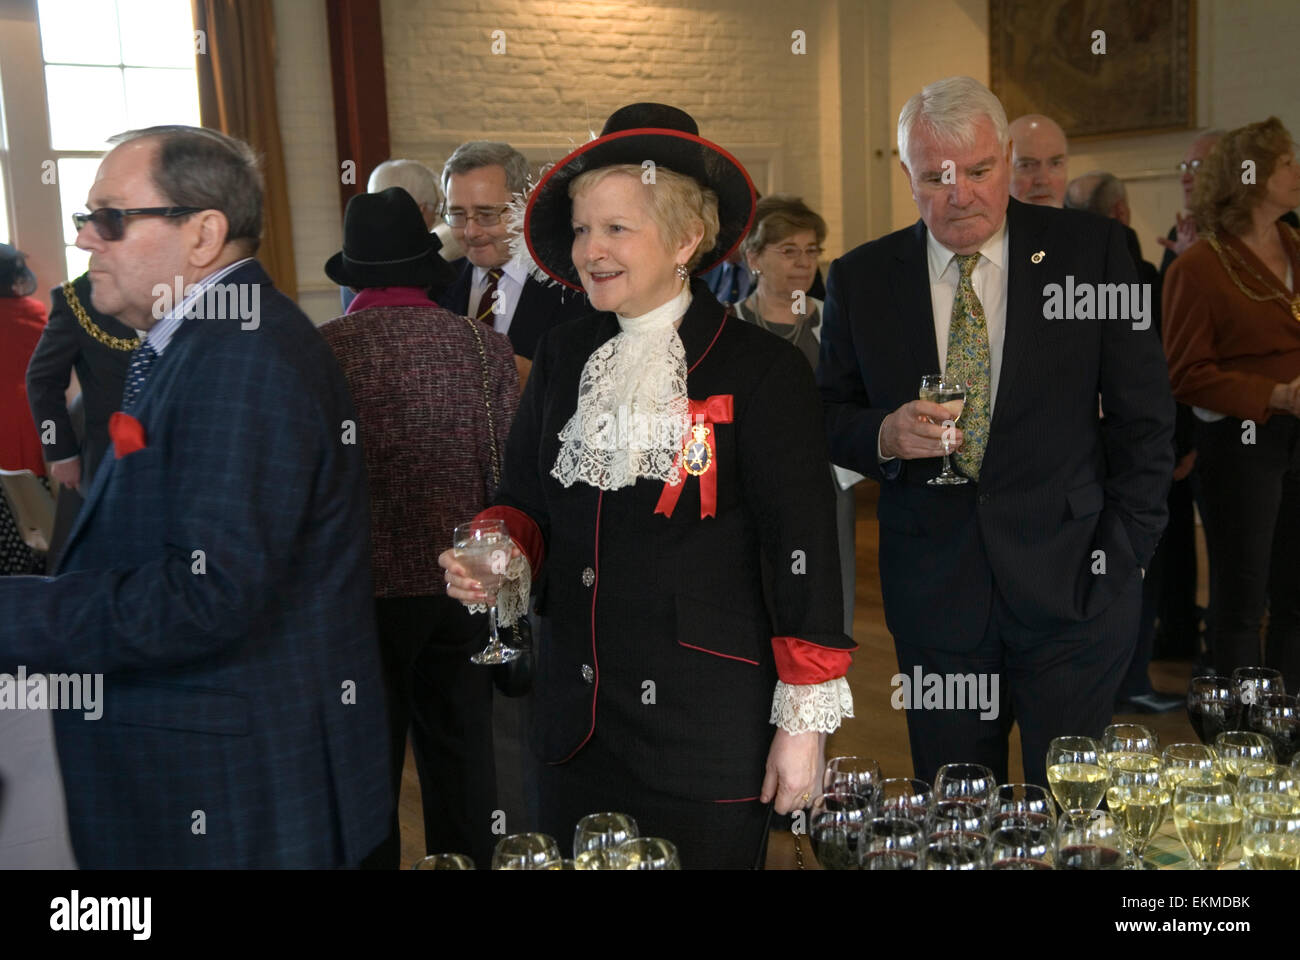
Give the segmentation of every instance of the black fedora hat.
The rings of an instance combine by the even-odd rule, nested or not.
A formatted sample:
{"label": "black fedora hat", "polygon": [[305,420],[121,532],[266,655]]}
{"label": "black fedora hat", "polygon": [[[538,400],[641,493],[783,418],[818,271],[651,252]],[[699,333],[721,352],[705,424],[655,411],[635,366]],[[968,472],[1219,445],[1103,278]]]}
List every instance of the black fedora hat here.
{"label": "black fedora hat", "polygon": [[713,249],[705,254],[694,272],[703,275],[724,260],[748,233],[754,213],[755,193],[750,177],[738,160],[720,146],[699,136],[697,122],[682,109],[659,103],[637,103],[620,108],[607,119],[600,137],[583,145],[556,163],[531,192],[525,215],[523,235],[533,261],[551,278],[573,289],[583,289],[571,256],[573,239],[569,185],[579,174],[602,167],[625,164],[642,165],[646,160],[692,178],[718,195],[719,234]]}
{"label": "black fedora hat", "polygon": [[37,289],[37,281],[34,275],[26,265],[25,256],[21,251],[11,245],[0,243],[0,297],[28,297]]}
{"label": "black fedora hat", "polygon": [[445,284],[455,271],[438,255],[442,240],[428,231],[418,205],[407,191],[399,187],[392,187],[379,192],[358,194],[349,199],[344,218],[343,249],[332,256],[324,266],[329,279],[342,286],[365,287],[410,286],[425,288]]}

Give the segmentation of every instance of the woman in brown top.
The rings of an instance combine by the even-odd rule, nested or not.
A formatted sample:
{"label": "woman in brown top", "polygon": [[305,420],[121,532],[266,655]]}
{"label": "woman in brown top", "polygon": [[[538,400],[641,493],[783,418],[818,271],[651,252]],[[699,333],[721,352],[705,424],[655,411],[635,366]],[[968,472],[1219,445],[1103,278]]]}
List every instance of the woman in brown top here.
{"label": "woman in brown top", "polygon": [[1194,187],[1193,210],[1201,238],[1170,266],[1163,290],[1164,337],[1175,398],[1195,407],[1199,472],[1204,488],[1211,585],[1209,640],[1218,673],[1261,662],[1260,629],[1265,609],[1270,613],[1264,664],[1282,670],[1289,690],[1300,686],[1300,424],[1300,235],[1277,217],[1300,204],[1300,171],[1290,134],[1275,117],[1227,133],[1205,160]]}

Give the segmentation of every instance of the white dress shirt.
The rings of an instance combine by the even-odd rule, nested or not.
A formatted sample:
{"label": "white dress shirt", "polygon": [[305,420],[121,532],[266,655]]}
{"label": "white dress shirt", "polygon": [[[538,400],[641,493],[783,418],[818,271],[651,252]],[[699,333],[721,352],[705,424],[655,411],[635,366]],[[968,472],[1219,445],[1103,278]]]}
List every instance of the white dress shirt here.
{"label": "white dress shirt", "polygon": [[[528,273],[526,269],[518,259],[513,258],[501,266],[502,274],[498,281],[497,289],[502,292],[502,311],[494,315],[493,326],[496,331],[503,334],[507,333],[518,305]],[[478,314],[481,298],[487,282],[487,268],[474,266],[468,308],[468,315],[475,318]]]}
{"label": "white dress shirt", "polygon": [[[973,289],[983,308],[988,336],[991,368],[989,413],[992,417],[998,388],[1006,326],[1006,312],[1009,266],[1009,231],[1004,217],[1002,225],[979,249],[980,258],[971,275]],[[932,232],[927,229],[927,253],[932,313],[939,364],[939,372],[946,370],[946,357],[949,339],[952,309],[960,279],[960,267],[956,261],[956,254],[937,240]],[[878,439],[878,459],[883,463],[895,458],[880,456]]]}

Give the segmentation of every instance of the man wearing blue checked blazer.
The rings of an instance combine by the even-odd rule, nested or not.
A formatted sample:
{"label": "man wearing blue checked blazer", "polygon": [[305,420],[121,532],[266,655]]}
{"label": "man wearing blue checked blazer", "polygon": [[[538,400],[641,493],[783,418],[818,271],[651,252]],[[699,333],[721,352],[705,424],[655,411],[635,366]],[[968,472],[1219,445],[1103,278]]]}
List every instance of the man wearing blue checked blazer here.
{"label": "man wearing blue checked blazer", "polygon": [[79,225],[78,245],[89,251],[95,308],[149,333],[129,373],[123,407],[112,428],[113,446],[89,493],[55,578],[6,578],[0,585],[0,671],[102,673],[105,703],[101,719],[87,720],[80,711],[56,711],[55,728],[74,852],[81,867],[344,867],[357,865],[386,835],[389,786],[385,717],[372,603],[364,465],[350,397],[330,350],[301,311],[274,288],[253,254],[261,229],[261,184],[248,146],[211,131],[168,126],[123,134],[101,165]]}

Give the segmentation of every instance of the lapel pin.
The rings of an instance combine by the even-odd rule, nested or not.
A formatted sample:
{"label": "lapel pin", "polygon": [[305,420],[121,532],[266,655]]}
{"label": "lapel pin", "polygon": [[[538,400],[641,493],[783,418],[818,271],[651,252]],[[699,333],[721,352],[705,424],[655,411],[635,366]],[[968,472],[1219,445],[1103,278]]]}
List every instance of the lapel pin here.
{"label": "lapel pin", "polygon": [[1032,263],[1037,264],[1041,262],[1045,257],[1045,252],[1041,250],[1032,255],[1031,258]]}

